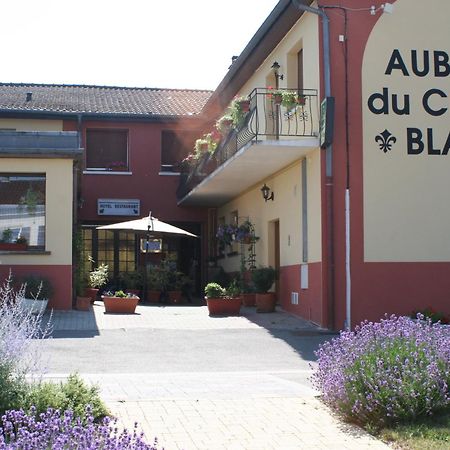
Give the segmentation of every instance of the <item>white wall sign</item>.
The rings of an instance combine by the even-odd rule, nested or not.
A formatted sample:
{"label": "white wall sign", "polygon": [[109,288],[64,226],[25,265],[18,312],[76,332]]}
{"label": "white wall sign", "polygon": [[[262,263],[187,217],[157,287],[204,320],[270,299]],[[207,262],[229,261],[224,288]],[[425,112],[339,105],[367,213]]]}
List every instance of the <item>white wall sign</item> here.
{"label": "white wall sign", "polygon": [[98,215],[117,216],[140,216],[140,199],[98,199]]}
{"label": "white wall sign", "polygon": [[423,0],[396,0],[394,14],[382,14],[371,32],[365,50],[361,72],[362,80],[363,142],[364,247],[364,261],[372,262],[450,262],[450,243],[448,237],[450,225],[450,210],[448,206],[450,150],[450,31],[448,24],[449,0],[433,0],[433,6],[425,9]]}

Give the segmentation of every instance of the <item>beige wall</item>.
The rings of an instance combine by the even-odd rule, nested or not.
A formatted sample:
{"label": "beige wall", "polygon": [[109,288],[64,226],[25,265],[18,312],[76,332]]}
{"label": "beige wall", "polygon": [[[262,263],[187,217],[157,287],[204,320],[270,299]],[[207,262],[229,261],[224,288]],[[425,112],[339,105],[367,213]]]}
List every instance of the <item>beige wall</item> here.
{"label": "beige wall", "polygon": [[17,131],[63,131],[63,120],[49,120],[27,119],[8,119],[2,118],[0,121],[0,129],[11,129]]}
{"label": "beige wall", "polygon": [[1,172],[40,173],[46,173],[46,251],[50,252],[50,255],[12,255],[6,254],[0,255],[0,264],[25,265],[38,263],[42,265],[72,265],[72,218],[73,190],[72,179],[73,161],[69,159],[28,159],[0,158]]}
{"label": "beige wall", "polygon": [[[261,238],[256,245],[257,264],[270,264],[273,260],[270,238],[270,229],[274,221],[279,220],[280,228],[280,266],[300,264],[302,260],[302,199],[301,160],[259,183],[218,210],[218,217],[225,217],[225,222],[230,223],[231,212],[237,210],[243,221],[247,216],[255,225],[256,235]],[[254,88],[263,88],[270,85],[275,88],[275,83],[271,66],[276,60],[280,65],[279,73],[284,75],[284,79],[279,81],[279,88],[297,88],[297,73],[296,64],[297,52],[303,47],[304,73],[304,89],[315,89],[319,92],[320,83],[319,64],[319,39],[318,20],[315,15],[306,13],[289,31],[285,37],[241,89],[238,95],[249,95]],[[321,218],[320,169],[320,150],[316,149],[307,154],[308,202],[308,251],[309,255],[308,262],[316,262],[321,260]],[[226,271],[239,271],[240,256],[232,256],[220,261]],[[260,190],[264,182],[275,192],[275,201],[264,202]],[[313,105],[314,112],[317,106]]]}
{"label": "beige wall", "polygon": [[[271,67],[276,60],[280,66],[278,73],[283,76],[283,80],[279,79],[279,88],[285,88],[298,89],[297,52],[303,48],[303,90],[317,90],[317,94],[319,94],[320,81],[319,66],[319,45],[318,22],[317,18],[314,14],[305,13],[289,31],[284,38],[249,79],[238,93],[239,96],[247,96],[256,88],[265,88],[269,87],[276,88],[275,76]],[[274,113],[274,106],[264,93],[264,91],[259,91],[260,95],[256,95],[256,102],[259,114],[251,119],[250,128],[261,131],[260,139],[274,139],[275,125],[271,118]],[[318,135],[319,95],[315,95],[314,91],[307,91],[305,108],[297,112],[305,114],[306,134]],[[281,106],[280,113],[281,121],[279,126],[282,131],[279,140],[292,140],[296,127],[303,127],[300,117],[287,119],[288,110]],[[267,111],[267,117],[261,112]],[[284,137],[283,134],[292,134]],[[308,130],[310,125],[313,130]]]}
{"label": "beige wall", "polygon": [[[247,216],[255,226],[256,235],[260,237],[256,245],[257,264],[272,264],[270,241],[270,225],[274,220],[279,220],[280,226],[280,266],[286,266],[302,263],[302,193],[301,162],[299,161],[283,171],[268,178],[218,210],[218,217],[225,217],[226,223],[230,223],[231,212],[237,210],[242,222]],[[309,257],[308,262],[316,262],[321,260],[321,219],[320,196],[320,150],[314,150],[307,155],[308,211],[308,225]],[[240,255],[224,258],[220,263],[226,271],[239,271]],[[275,200],[264,203],[260,189],[264,182],[272,189],[275,195]]]}
{"label": "beige wall", "polygon": [[284,79],[279,81],[279,88],[297,88],[297,73],[292,63],[292,55],[297,53],[300,48],[303,48],[304,68],[304,89],[315,89],[319,90],[320,84],[319,61],[319,33],[317,16],[306,12],[289,31],[283,39],[251,77],[240,91],[240,95],[248,95],[255,87],[267,87],[266,80],[273,76],[272,64],[276,61],[280,64],[279,73],[284,75]]}
{"label": "beige wall", "polygon": [[[434,0],[425,6],[422,0],[397,0],[393,14],[383,14],[371,34],[365,52],[362,71],[363,97],[364,220],[365,261],[450,261],[450,210],[449,206],[450,178],[450,155],[430,155],[427,151],[427,128],[433,129],[433,148],[442,149],[450,133],[450,111],[436,118],[425,111],[422,102],[423,94],[433,88],[440,89],[448,98],[433,96],[430,105],[435,109],[445,107],[450,109],[450,77],[435,77],[433,64],[430,60],[430,73],[423,77],[416,76],[411,69],[411,50],[418,50],[419,69],[423,69],[423,50],[435,51],[440,50],[450,54],[450,28],[448,24],[449,0]],[[382,91],[383,87],[389,88],[390,113],[378,115],[368,110],[367,101],[371,94]],[[425,150],[419,155],[407,154],[407,127],[418,128],[422,131]],[[410,75],[405,77],[400,70],[393,70],[391,75],[384,74],[394,49],[398,49]],[[399,105],[403,107],[403,95],[409,95],[411,104],[410,114],[397,115],[392,112],[392,93],[400,96]],[[382,151],[375,139],[386,128],[397,140],[387,152]],[[379,99],[375,105],[382,105]]]}

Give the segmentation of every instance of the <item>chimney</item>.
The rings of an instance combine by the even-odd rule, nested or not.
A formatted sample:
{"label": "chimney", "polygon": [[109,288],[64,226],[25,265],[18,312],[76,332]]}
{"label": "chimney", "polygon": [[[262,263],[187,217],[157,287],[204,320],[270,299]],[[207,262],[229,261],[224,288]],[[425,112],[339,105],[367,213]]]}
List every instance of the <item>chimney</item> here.
{"label": "chimney", "polygon": [[26,95],[26,102],[28,102],[32,101],[32,93],[30,92],[29,91]]}
{"label": "chimney", "polygon": [[227,68],[230,69],[234,63],[238,58],[238,56],[234,56],[236,55],[232,56],[231,61],[232,59],[232,64]]}

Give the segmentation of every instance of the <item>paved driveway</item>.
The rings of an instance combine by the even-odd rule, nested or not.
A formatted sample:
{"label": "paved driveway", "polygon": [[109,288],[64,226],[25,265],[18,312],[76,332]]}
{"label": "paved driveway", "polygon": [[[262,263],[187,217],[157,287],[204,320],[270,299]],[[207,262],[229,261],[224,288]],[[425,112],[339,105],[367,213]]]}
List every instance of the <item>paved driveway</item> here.
{"label": "paved driveway", "polygon": [[257,450],[268,449],[380,449],[388,447],[364,433],[337,421],[319,401],[308,379],[311,373],[310,364],[314,365],[314,349],[329,336],[307,322],[280,311],[272,314],[257,314],[253,308],[244,308],[240,317],[210,318],[205,307],[139,306],[135,315],[106,315],[100,302],[89,312],[55,312],[53,318],[54,327],[53,340],[43,343],[48,360],[48,379],[60,379],[77,370],[89,382],[99,383],[103,397],[112,411],[129,428],[137,419],[150,441],[155,435],[166,449],[206,450],[233,449]]}

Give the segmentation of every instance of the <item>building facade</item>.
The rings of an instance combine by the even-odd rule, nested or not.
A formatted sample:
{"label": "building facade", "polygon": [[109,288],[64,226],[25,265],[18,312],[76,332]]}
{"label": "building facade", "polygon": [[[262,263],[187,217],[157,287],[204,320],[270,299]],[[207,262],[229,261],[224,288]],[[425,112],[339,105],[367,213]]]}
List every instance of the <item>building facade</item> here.
{"label": "building facade", "polygon": [[[96,230],[96,226],[146,215],[151,210],[153,215],[202,236],[202,241],[167,241],[165,252],[178,254],[184,269],[194,266],[201,275],[207,256],[232,274],[259,265],[272,265],[280,271],[275,287],[282,308],[331,329],[349,328],[363,320],[379,320],[385,313],[406,314],[429,307],[450,315],[450,244],[446,235],[450,220],[445,207],[448,181],[446,163],[450,145],[448,121],[449,41],[450,33],[445,21],[450,7],[446,0],[433,0],[433,8],[425,11],[421,0],[341,0],[339,7],[331,0],[321,2],[280,0],[214,92],[123,88],[0,85],[0,128],[18,130],[77,131],[80,147],[85,149],[75,176],[78,181],[75,203],[84,238],[85,250],[100,262],[107,262],[116,277],[143,262],[137,238]],[[215,121],[228,113],[234,98],[249,99],[249,112],[234,110],[234,125],[211,145],[211,134],[206,140],[210,151],[197,153],[188,173],[178,173],[177,165],[201,134],[212,130]],[[219,225],[238,225],[248,220],[253,224],[255,239],[250,246],[238,244],[219,246],[216,235]],[[198,292],[207,277],[197,275]]]}
{"label": "building facade", "polygon": [[[1,253],[1,276],[5,276],[10,269],[16,274],[27,272],[48,276],[55,285],[65,286],[63,295],[58,288],[50,305],[56,308],[67,309],[72,306],[73,293],[72,283],[75,264],[72,246],[73,236],[81,234],[83,257],[81,263],[88,271],[94,266],[105,262],[109,266],[112,283],[117,286],[122,275],[136,270],[146,262],[155,264],[168,255],[176,259],[179,269],[194,278],[196,290],[200,290],[203,255],[206,251],[201,239],[189,239],[176,236],[162,239],[158,253],[144,255],[140,237],[132,233],[96,229],[100,226],[147,216],[151,212],[153,216],[201,235],[206,222],[206,214],[203,209],[178,207],[176,198],[179,174],[177,162],[193,147],[194,136],[204,125],[199,113],[211,92],[205,91],[116,88],[92,86],[76,86],[1,84],[0,89],[0,137],[19,132],[31,132],[52,133],[75,136],[78,152],[74,171],[72,161],[53,161],[54,155],[42,155],[38,160],[30,159],[25,148],[15,148],[15,156],[22,159],[3,158],[0,173],[4,177],[36,169],[45,179],[45,196],[40,205],[47,215],[40,228],[45,239],[36,246],[32,245],[24,252],[11,251]],[[7,229],[27,229],[26,224],[19,228],[1,221],[7,215],[8,201],[1,200],[0,233]],[[94,259],[95,263],[88,262],[88,255]],[[37,141],[34,147],[39,148],[42,142]],[[35,152],[46,152],[44,148]],[[64,270],[58,264],[64,265]]]}
{"label": "building facade", "polygon": [[[206,112],[219,118],[235,95],[250,98],[250,110],[243,123],[218,145],[216,162],[204,176],[192,177],[180,192],[179,204],[215,207],[217,224],[250,219],[260,240],[255,243],[256,264],[276,266],[280,274],[276,288],[280,303],[285,309],[322,325],[337,329],[353,326],[363,320],[379,320],[385,313],[407,314],[429,307],[450,314],[450,245],[446,236],[449,218],[444,205],[447,188],[446,159],[450,144],[448,127],[449,31],[444,19],[450,7],[444,0],[433,2],[433,9],[423,15],[423,3],[418,0],[398,0],[393,2],[345,0],[337,7],[333,1],[320,2],[280,1],[234,64],[205,107]],[[239,253],[231,251],[218,261],[228,271],[239,271],[241,260]],[[278,91],[292,92],[298,104],[276,101]],[[265,202],[260,190],[268,186],[275,195]],[[323,132],[329,128],[333,119],[333,140]],[[324,113],[334,99],[334,115]]]}

